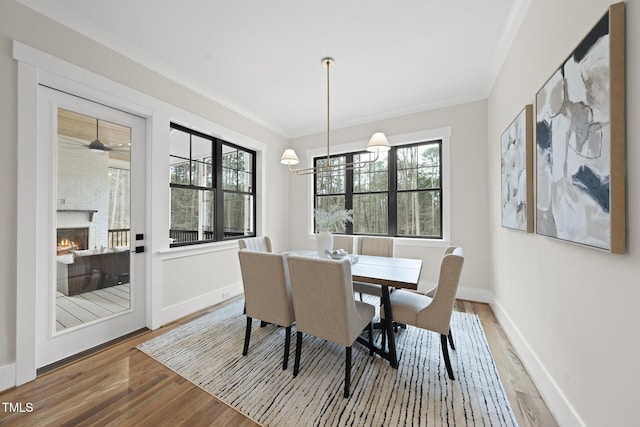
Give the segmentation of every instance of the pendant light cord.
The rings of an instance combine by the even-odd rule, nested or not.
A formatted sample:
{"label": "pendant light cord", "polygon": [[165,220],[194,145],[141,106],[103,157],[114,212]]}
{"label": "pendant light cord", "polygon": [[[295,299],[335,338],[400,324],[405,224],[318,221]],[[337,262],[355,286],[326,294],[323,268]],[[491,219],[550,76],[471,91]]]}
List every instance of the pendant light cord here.
{"label": "pendant light cord", "polygon": [[330,167],[330,73],[329,69],[331,65],[331,60],[326,60],[325,63],[326,63],[327,83],[327,167]]}

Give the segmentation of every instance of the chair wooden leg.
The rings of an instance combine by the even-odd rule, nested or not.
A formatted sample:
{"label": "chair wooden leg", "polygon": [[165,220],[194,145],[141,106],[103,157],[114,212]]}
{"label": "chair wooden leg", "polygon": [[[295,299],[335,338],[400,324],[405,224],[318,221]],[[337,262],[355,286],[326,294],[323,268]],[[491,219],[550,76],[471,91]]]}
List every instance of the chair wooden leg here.
{"label": "chair wooden leg", "polygon": [[368,325],[369,341],[369,352],[370,356],[373,356],[374,354],[373,332],[373,322],[370,322]]}
{"label": "chair wooden leg", "polygon": [[350,388],[351,366],[351,361],[352,351],[351,353],[352,348],[353,347],[350,346],[346,347],[346,357],[345,376],[344,397],[348,398],[350,394]]}
{"label": "chair wooden leg", "polygon": [[244,345],[243,352],[243,356],[245,356],[248,354],[248,350],[250,339],[251,329],[252,323],[252,319],[253,318],[247,317],[246,327]]}
{"label": "chair wooden leg", "polygon": [[289,353],[290,347],[290,342],[291,326],[287,326],[286,329],[285,344],[283,360],[283,370],[286,370],[288,366]]}
{"label": "chair wooden leg", "polygon": [[451,380],[455,380],[450,361],[448,352],[447,335],[441,334],[440,333],[442,351],[448,375]]}
{"label": "chair wooden leg", "polygon": [[451,349],[455,351],[455,346],[451,330],[450,330],[448,335],[448,339]]}
{"label": "chair wooden leg", "polygon": [[296,336],[296,349],[295,354],[294,367],[293,376],[296,377],[299,371],[300,358],[301,354],[302,338],[302,332],[297,331]]}

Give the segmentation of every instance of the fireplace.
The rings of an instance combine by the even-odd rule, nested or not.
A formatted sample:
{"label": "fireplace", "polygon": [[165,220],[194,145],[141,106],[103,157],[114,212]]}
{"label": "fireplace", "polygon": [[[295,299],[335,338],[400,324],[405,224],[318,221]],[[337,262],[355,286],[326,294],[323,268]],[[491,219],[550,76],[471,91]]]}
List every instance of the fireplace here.
{"label": "fireplace", "polygon": [[81,250],[88,249],[89,237],[89,228],[75,227],[77,228],[57,228],[57,255],[67,254],[74,250]]}

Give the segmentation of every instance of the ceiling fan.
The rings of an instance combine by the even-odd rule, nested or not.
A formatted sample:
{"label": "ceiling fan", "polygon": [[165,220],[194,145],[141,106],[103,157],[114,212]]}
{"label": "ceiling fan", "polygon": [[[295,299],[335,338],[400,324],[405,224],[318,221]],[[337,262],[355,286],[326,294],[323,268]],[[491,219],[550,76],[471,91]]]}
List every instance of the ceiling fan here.
{"label": "ceiling fan", "polygon": [[112,148],[103,144],[99,139],[99,119],[96,118],[96,139],[92,141],[87,145],[86,145],[90,150],[95,151],[101,151],[105,152],[114,150]]}

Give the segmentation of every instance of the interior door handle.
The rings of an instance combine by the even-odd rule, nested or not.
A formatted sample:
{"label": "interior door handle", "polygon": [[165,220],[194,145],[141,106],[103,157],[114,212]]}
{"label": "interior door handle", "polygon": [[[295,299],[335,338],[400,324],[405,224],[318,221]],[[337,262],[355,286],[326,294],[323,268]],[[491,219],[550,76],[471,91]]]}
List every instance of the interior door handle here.
{"label": "interior door handle", "polygon": [[145,247],[143,246],[136,246],[135,249],[135,253],[141,253],[145,252]]}

